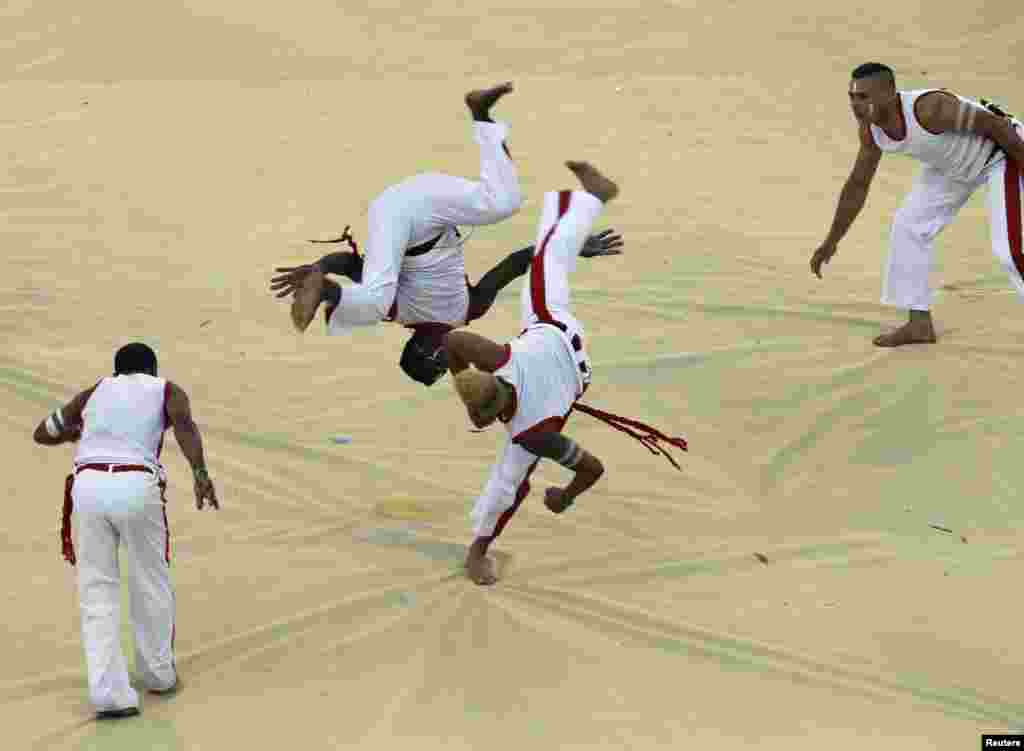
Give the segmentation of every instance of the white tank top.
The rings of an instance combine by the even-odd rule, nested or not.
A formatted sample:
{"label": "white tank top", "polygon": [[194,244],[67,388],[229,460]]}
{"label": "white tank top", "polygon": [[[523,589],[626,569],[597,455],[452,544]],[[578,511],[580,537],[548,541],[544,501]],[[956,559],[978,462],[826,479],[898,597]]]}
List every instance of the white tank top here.
{"label": "white tank top", "polygon": [[[920,124],[915,113],[915,103],[921,96],[939,89],[924,89],[899,92],[906,134],[902,140],[893,139],[880,128],[871,123],[870,130],[876,144],[885,153],[902,153],[917,159],[926,165],[955,180],[972,181],[981,175],[986,167],[1005,159],[1005,155],[997,149],[993,141],[977,134],[949,131],[939,134],[928,131]],[[978,107],[983,108],[980,102],[946,92]]]}
{"label": "white tank top", "polygon": [[123,463],[140,463],[158,468],[164,433],[168,423],[165,406],[167,380],[140,373],[103,378],[98,384],[89,398],[83,411],[83,428],[74,462],[78,464],[86,462]]}
{"label": "white tank top", "polygon": [[539,324],[530,328],[509,343],[510,357],[494,374],[514,387],[516,392],[516,412],[505,426],[510,436],[514,439],[547,420],[564,418],[580,394],[579,373],[575,359],[562,331],[549,324]]}

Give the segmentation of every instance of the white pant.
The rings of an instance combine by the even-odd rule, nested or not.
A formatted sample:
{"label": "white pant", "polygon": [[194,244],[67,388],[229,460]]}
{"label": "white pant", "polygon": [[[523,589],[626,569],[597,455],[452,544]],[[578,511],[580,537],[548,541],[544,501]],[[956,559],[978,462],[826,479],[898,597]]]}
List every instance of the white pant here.
{"label": "white pant", "polygon": [[[567,324],[569,339],[579,333],[581,346],[573,349],[577,365],[588,362],[582,344],[582,327],[571,313],[570,300],[569,273],[575,269],[577,257],[595,221],[603,208],[602,202],[591,194],[579,191],[545,193],[539,224],[534,260],[522,290],[523,320],[525,327],[548,319]],[[521,426],[520,413],[526,416],[535,405],[521,403],[514,418],[506,427],[509,433],[492,468],[488,480],[471,513],[475,536],[493,539],[499,535],[529,492],[529,477],[540,459],[513,441]],[[544,361],[529,360],[531,367],[560,368],[554,354]],[[574,403],[566,398],[563,415],[554,429],[561,431]],[[530,399],[549,399],[549,394],[532,394]],[[584,381],[589,382],[590,372],[588,364]],[[541,411],[540,416],[547,416],[551,411]],[[535,422],[531,417],[525,423]]]}
{"label": "white pant", "polygon": [[524,281],[521,293],[521,314],[523,328],[541,320],[571,318],[571,298],[568,277],[575,270],[579,253],[593,225],[603,208],[602,202],[592,194],[582,191],[547,192],[543,198],[535,245],[534,257],[528,277]]}
{"label": "white pant", "polygon": [[169,568],[169,536],[164,505],[156,476],[143,472],[109,472],[85,469],[75,476],[73,491],[79,595],[83,643],[87,665],[90,698],[98,712],[139,706],[138,694],[131,686],[120,639],[120,590],[119,549],[121,542],[128,554],[127,577],[131,619],[135,640],[136,671],[146,689],[167,690],[176,684],[173,647],[175,603]]}
{"label": "white pant", "polygon": [[1018,295],[1024,298],[1024,256],[1021,249],[1021,175],[1016,165],[1007,159],[987,169],[977,180],[969,182],[951,180],[929,167],[922,168],[911,191],[894,217],[890,247],[881,301],[885,304],[911,310],[930,310],[932,294],[929,282],[933,253],[933,241],[954,218],[973,193],[984,184],[988,183],[992,252],[1001,263]]}
{"label": "white pant", "polygon": [[594,223],[603,210],[603,203],[591,193],[576,191],[547,192],[544,196],[531,268],[521,290],[521,316],[523,329],[542,321],[554,320],[564,325],[563,331],[570,341],[581,376],[580,394],[591,381],[591,367],[586,348],[586,337],[583,325],[572,313],[569,274],[575,270],[579,254]]}
{"label": "white pant", "polygon": [[354,327],[377,323],[387,316],[394,301],[406,250],[435,238],[452,227],[489,225],[504,220],[519,210],[522,198],[517,171],[504,146],[508,126],[503,123],[473,122],[473,131],[480,150],[480,181],[475,181],[439,173],[418,174],[388,188],[371,203],[368,213],[368,230],[365,248],[365,263],[360,284],[343,287],[340,303],[328,318],[328,334],[340,334]]}

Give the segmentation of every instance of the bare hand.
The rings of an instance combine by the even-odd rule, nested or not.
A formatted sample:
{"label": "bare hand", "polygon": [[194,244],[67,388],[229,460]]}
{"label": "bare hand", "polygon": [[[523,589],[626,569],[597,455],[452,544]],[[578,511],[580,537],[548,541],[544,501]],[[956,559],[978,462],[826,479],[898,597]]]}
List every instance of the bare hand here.
{"label": "bare hand", "polygon": [[212,508],[219,510],[219,504],[214,486],[205,469],[201,469],[194,471],[194,490],[196,498],[196,508],[201,511],[204,507],[204,501],[208,501]]}
{"label": "bare hand", "polygon": [[291,295],[302,283],[306,276],[318,268],[316,263],[312,264],[307,264],[295,267],[278,267],[274,270],[281,272],[279,276],[272,278],[271,283],[271,290],[277,292],[276,297],[281,298]]}
{"label": "bare hand", "polygon": [[818,248],[814,253],[810,262],[810,266],[812,271],[819,279],[822,278],[821,269],[823,264],[827,264],[837,251],[837,247],[835,244],[825,243]]}
{"label": "bare hand", "polygon": [[554,513],[559,514],[563,512],[571,506],[574,499],[568,497],[563,488],[551,487],[546,489],[544,503],[547,508]]}
{"label": "bare hand", "polygon": [[595,235],[589,236],[585,242],[580,252],[581,257],[589,258],[599,256],[609,256],[623,254],[621,249],[624,245],[622,236],[617,233],[612,229],[607,229]]}
{"label": "bare hand", "polygon": [[465,564],[466,575],[476,584],[485,586],[494,585],[497,581],[497,577],[494,570],[493,562],[484,554],[476,555],[470,554],[467,558]]}

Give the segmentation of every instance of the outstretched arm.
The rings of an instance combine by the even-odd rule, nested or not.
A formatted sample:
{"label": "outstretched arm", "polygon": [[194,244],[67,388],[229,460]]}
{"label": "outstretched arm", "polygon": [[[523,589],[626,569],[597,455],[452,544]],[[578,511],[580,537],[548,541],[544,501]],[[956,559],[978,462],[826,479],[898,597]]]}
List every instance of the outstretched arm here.
{"label": "outstretched arm", "polygon": [[340,252],[324,255],[315,265],[321,272],[345,276],[357,283],[361,282],[365,258],[359,254],[358,246],[350,232],[350,225],[347,225],[340,236],[336,239],[325,241],[314,240],[309,242],[322,242],[335,243],[346,242],[350,248],[350,252]]}
{"label": "outstretched arm", "polygon": [[[479,319],[488,312],[502,289],[529,270],[536,246],[531,245],[509,255],[483,276],[478,284],[470,288],[470,309],[467,317],[469,321]],[[607,229],[598,234],[589,236],[580,253],[581,257],[587,258],[622,254],[623,238],[613,229]]]}
{"label": "outstretched arm", "polygon": [[838,243],[845,235],[865,204],[868,193],[883,152],[874,142],[867,125],[861,124],[859,133],[860,147],[853,169],[841,192],[832,225],[826,240],[813,254],[810,264],[813,273],[821,279],[821,266],[828,263],[837,250]]}
{"label": "outstretched arm", "polygon": [[294,267],[277,267],[278,276],[272,278],[270,288],[275,293],[277,298],[283,298],[293,294],[310,272],[317,270],[329,274],[344,276],[356,283],[361,282],[364,260],[362,256],[350,251],[344,251],[325,255],[316,262]]}
{"label": "outstretched arm", "polygon": [[72,400],[43,419],[36,428],[33,437],[36,443],[43,445],[57,445],[78,440],[81,435],[82,415],[85,405],[96,386],[92,386],[76,395]]}
{"label": "outstretched arm", "polygon": [[471,321],[479,319],[489,311],[501,290],[513,281],[526,273],[530,266],[535,249],[532,245],[510,254],[482,277],[478,284],[469,288],[470,301],[467,320]]}
{"label": "outstretched arm", "polygon": [[539,432],[541,433],[528,434],[517,439],[517,443],[534,455],[552,460],[573,471],[574,476],[567,488],[549,488],[546,492],[545,503],[550,510],[556,513],[560,513],[568,508],[578,496],[594,485],[603,474],[604,468],[599,459],[588,452],[566,435],[551,431]]}
{"label": "outstretched arm", "polygon": [[328,254],[320,258],[317,262],[294,267],[279,267],[275,270],[281,274],[271,279],[271,290],[277,292],[277,297],[282,298],[293,294],[310,272],[318,270],[324,273],[345,276],[357,283],[361,282],[364,263],[364,258],[358,253],[358,246],[350,232],[350,226],[347,226],[339,237],[328,240],[310,240],[311,243],[321,243],[334,244],[346,242],[351,249],[351,252],[340,252]]}
{"label": "outstretched arm", "polygon": [[492,373],[500,368],[508,360],[507,349],[508,345],[500,345],[489,339],[467,331],[452,331],[445,336],[445,347],[450,370],[453,376],[472,365],[482,371]]}

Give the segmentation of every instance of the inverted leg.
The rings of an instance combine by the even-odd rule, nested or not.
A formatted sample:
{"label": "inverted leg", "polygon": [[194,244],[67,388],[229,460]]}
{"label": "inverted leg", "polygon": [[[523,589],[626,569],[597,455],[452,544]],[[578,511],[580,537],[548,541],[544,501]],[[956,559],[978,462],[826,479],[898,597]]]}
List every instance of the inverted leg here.
{"label": "inverted leg", "polygon": [[[480,150],[480,180],[475,181],[440,173],[428,173],[416,175],[383,192],[370,204],[365,252],[365,262],[360,283],[345,288],[328,321],[328,334],[337,334],[378,322],[386,317],[395,299],[398,279],[405,253],[413,239],[414,228],[435,225],[439,236],[447,227],[492,225],[514,214],[522,205],[522,195],[517,171],[504,144],[508,131],[507,124],[490,121],[489,107],[512,88],[496,87],[482,92],[470,92],[465,101],[474,115],[473,133]],[[315,303],[302,305],[295,317],[297,327],[313,318],[308,309]],[[309,299],[319,303],[323,290],[310,290]],[[415,242],[424,242],[432,238],[420,237]]]}
{"label": "inverted leg", "polygon": [[570,290],[568,276],[575,268],[578,255],[604,205],[596,196],[584,191],[563,191],[545,193],[538,229],[536,250],[527,281],[524,285],[521,301],[525,326],[537,321],[558,320],[561,314],[571,315]]}
{"label": "inverted leg", "polygon": [[506,144],[509,128],[506,123],[492,121],[489,110],[501,97],[513,90],[511,84],[503,84],[490,89],[473,91],[466,95],[466,103],[474,117],[473,134],[479,147],[480,161],[480,179],[476,181],[435,173],[418,177],[428,198],[432,219],[442,225],[482,226],[496,223],[516,213],[522,205],[522,194],[517,170],[511,158]]}
{"label": "inverted leg", "polygon": [[508,124],[492,121],[490,110],[498,100],[514,89],[510,82],[487,89],[470,91],[464,99],[474,118],[473,129],[474,138],[479,145],[480,161],[480,181],[472,181],[446,175],[433,174],[421,176],[433,181],[427,190],[433,218],[441,224],[451,225],[478,226],[496,223],[516,213],[522,205],[522,195],[518,174],[507,147]]}

